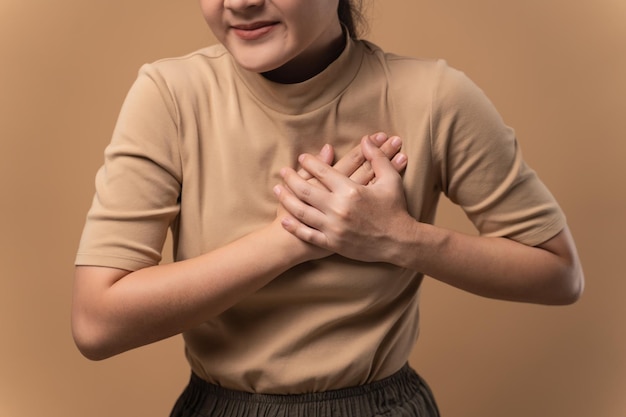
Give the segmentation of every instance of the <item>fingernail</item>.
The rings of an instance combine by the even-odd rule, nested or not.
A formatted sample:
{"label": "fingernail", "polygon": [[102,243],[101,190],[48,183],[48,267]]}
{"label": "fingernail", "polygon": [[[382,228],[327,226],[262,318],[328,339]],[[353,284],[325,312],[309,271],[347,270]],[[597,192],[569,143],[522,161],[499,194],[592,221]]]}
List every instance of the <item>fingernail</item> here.
{"label": "fingernail", "polygon": [[277,185],[273,187],[273,191],[276,196],[279,196],[281,192],[280,186]]}
{"label": "fingernail", "polygon": [[405,154],[399,153],[393,158],[397,164],[403,164],[407,161],[407,157]]}
{"label": "fingernail", "polygon": [[391,142],[394,147],[396,147],[401,146],[402,142],[401,138],[397,136],[396,136],[392,138],[392,142]]}
{"label": "fingernail", "polygon": [[378,134],[374,135],[374,140],[380,144],[382,144],[386,139],[386,135],[382,133],[376,133]]}

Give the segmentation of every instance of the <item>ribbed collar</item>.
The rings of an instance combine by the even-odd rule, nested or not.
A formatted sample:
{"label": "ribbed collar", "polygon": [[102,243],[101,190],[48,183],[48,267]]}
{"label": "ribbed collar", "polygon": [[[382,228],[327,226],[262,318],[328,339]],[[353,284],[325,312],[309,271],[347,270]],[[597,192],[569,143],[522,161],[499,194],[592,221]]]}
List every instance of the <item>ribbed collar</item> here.
{"label": "ribbed collar", "polygon": [[264,104],[278,112],[291,115],[307,113],[317,109],[329,103],[337,97],[345,90],[355,77],[361,65],[364,53],[364,48],[361,42],[356,42],[347,36],[346,46],[339,57],[320,73],[304,82],[292,84],[282,84],[268,80],[260,74],[246,70],[238,66],[231,56],[236,72],[252,93],[256,97]]}

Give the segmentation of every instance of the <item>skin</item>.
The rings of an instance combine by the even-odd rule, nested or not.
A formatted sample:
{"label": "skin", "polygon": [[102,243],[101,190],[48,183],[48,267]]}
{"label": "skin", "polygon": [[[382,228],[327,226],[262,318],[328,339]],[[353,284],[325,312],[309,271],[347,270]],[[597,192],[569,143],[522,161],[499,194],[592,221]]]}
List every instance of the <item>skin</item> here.
{"label": "skin", "polygon": [[[164,339],[192,328],[216,316],[264,286],[286,270],[308,260],[324,258],[333,252],[305,242],[284,230],[280,220],[288,215],[279,205],[276,220],[264,227],[225,246],[192,259],[145,268],[134,272],[107,267],[79,266],[75,269],[72,312],[72,329],[75,342],[83,355],[92,360],[101,360],[128,350]],[[373,169],[365,159],[360,144],[334,164],[334,169],[357,183],[368,184],[374,177]],[[400,152],[401,139],[380,133],[370,137],[399,172],[406,167],[407,157]],[[326,164],[332,163],[334,156],[333,148],[327,144],[316,157]],[[321,188],[321,184],[302,170],[299,174],[308,179],[312,187]]]}
{"label": "skin", "polygon": [[[278,200],[276,219],[262,228],[227,245],[192,259],[142,269],[134,272],[104,267],[80,266],[75,269],[72,329],[77,348],[88,358],[98,360],[181,333],[214,317],[269,283],[287,269],[304,262],[337,253],[362,261],[383,261],[420,271],[457,287],[479,294],[496,298],[552,304],[567,304],[578,298],[583,288],[583,276],[573,242],[567,229],[538,247],[528,247],[508,240],[471,237],[419,223],[408,215],[399,174],[406,166],[406,156],[400,153],[401,139],[380,134],[364,137],[359,145],[335,163],[332,146],[326,146],[315,156],[307,154],[300,157],[301,171],[283,168],[284,183],[274,188]],[[337,0],[200,0],[203,14],[216,36],[229,50],[240,65],[278,82],[298,82],[314,76],[336,57],[343,46],[343,37],[336,13]],[[272,30],[263,29],[264,22],[271,22]]]}
{"label": "skin", "polygon": [[419,222],[408,213],[400,176],[368,138],[362,140],[363,153],[372,166],[376,180],[366,185],[356,184],[331,167],[308,155],[300,155],[300,165],[325,187],[313,187],[287,167],[281,171],[285,184],[276,186],[274,192],[289,215],[281,220],[283,227],[301,240],[353,259],[368,262],[385,262],[424,273],[450,285],[486,297],[515,301],[545,304],[571,304],[580,297],[584,284],[584,277],[572,236],[567,227],[554,237],[534,248],[508,239],[471,236]]}
{"label": "skin", "polygon": [[200,0],[200,5],[205,19],[218,41],[224,45],[242,67],[251,71],[264,74],[268,78],[277,82],[288,83],[303,81],[320,72],[338,56],[343,49],[345,41],[337,14],[338,0],[319,0],[313,1],[291,0]]}
{"label": "skin", "polygon": [[[323,258],[333,252],[304,242],[285,230],[278,219],[288,215],[277,203],[277,219],[264,227],[225,246],[195,258],[169,264],[151,267],[132,272],[108,267],[80,266],[75,269],[72,314],[72,329],[75,342],[82,353],[90,359],[98,360],[178,334],[212,318],[270,282],[284,271],[307,260]],[[316,75],[335,59],[343,47],[343,36],[336,10],[338,0],[201,0],[200,4],[204,16],[217,37],[229,50],[239,65],[251,71],[256,71],[277,82],[298,82]],[[368,184],[373,178],[373,171],[363,155],[361,146],[357,146],[336,162],[334,168],[357,183]],[[406,156],[400,153],[401,140],[381,134],[370,137],[400,172],[406,165]],[[334,154],[332,146],[325,146],[317,157],[326,164],[333,164]],[[320,183],[302,170],[300,174],[315,187],[321,187]],[[271,30],[264,29],[268,24],[272,25]]]}

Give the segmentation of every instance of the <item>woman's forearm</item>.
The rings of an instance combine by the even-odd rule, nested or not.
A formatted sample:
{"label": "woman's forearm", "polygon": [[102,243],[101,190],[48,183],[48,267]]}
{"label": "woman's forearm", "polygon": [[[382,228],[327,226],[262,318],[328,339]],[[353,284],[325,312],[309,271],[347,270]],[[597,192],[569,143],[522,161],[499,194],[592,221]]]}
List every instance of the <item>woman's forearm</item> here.
{"label": "woman's forearm", "polygon": [[411,226],[404,229],[396,247],[396,251],[391,255],[393,263],[422,272],[436,279],[474,294],[497,299],[544,304],[570,304],[577,300],[581,294],[584,286],[583,274],[573,241],[567,227],[557,235],[543,244],[533,247],[504,238],[472,236],[421,223],[414,221]]}
{"label": "woman's forearm", "polygon": [[[264,286],[286,270],[304,261],[328,256],[331,252],[303,242],[283,229],[278,219],[271,224],[220,248],[192,259],[143,269],[133,272],[108,267],[82,266],[76,268],[72,321],[74,339],[84,355],[92,359],[101,359],[178,334],[216,316]],[[334,164],[335,168],[358,183],[367,184],[374,176],[358,145]],[[406,160],[400,153],[401,140],[380,133],[371,136],[374,142],[398,172],[404,168]],[[331,146],[323,147],[318,157],[326,163],[332,163],[335,154]],[[279,206],[278,218],[286,214]]]}
{"label": "woman's forearm", "polygon": [[283,227],[301,240],[335,252],[352,259],[370,262],[386,262],[417,271],[464,290],[487,297],[545,304],[566,304],[574,302],[580,296],[584,280],[575,245],[567,227],[553,238],[536,247],[528,246],[508,239],[471,236],[416,221],[407,210],[401,178],[381,152],[366,139],[362,141],[363,154],[371,163],[377,180],[365,186],[351,181],[339,172],[319,162],[316,158],[306,155],[300,158],[303,168],[314,175],[326,188],[315,189],[292,170],[286,168],[282,171],[286,186],[276,191],[281,204],[293,217],[282,220]]}
{"label": "woman's forearm", "polygon": [[219,314],[262,287],[289,268],[301,262],[307,250],[304,243],[299,241],[277,226],[268,226],[214,251],[189,260],[151,267],[132,272],[109,268],[83,266],[76,269],[73,310],[72,317],[74,337],[81,352],[90,359],[101,359],[178,334]]}

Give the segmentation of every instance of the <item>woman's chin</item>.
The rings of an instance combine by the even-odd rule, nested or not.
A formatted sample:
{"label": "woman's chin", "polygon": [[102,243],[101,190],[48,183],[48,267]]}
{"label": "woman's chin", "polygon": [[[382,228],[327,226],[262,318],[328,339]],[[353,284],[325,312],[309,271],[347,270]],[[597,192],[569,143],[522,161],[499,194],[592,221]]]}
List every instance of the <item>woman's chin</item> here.
{"label": "woman's chin", "polygon": [[240,67],[248,71],[258,73],[262,73],[269,72],[278,68],[284,64],[281,62],[275,62],[271,60],[265,59],[255,59],[255,57],[239,57],[235,56],[235,60]]}

